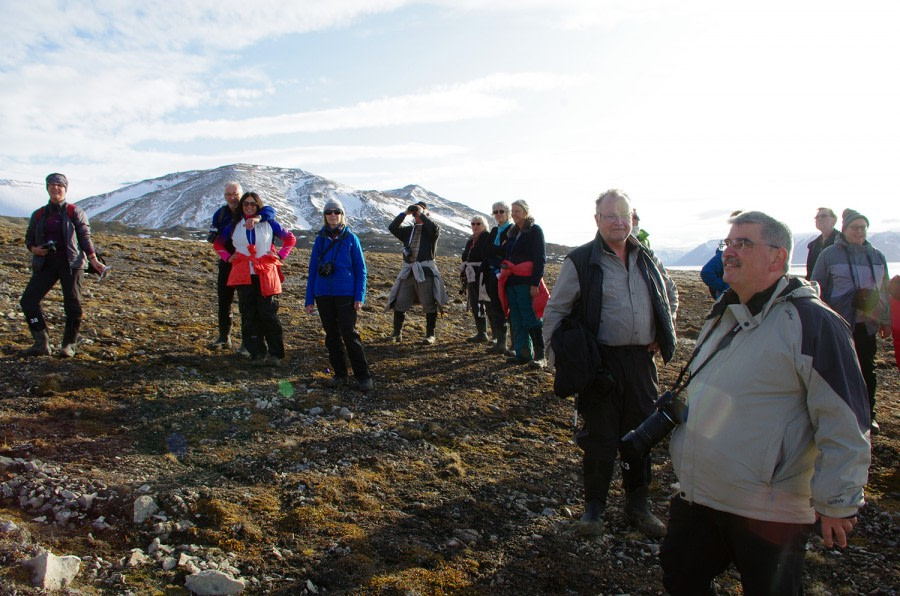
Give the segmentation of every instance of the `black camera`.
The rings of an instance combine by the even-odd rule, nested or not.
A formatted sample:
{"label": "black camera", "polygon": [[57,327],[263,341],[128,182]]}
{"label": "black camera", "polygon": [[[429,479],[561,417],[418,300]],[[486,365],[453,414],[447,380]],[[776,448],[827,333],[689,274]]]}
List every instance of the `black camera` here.
{"label": "black camera", "polygon": [[328,277],[332,275],[334,271],[334,262],[324,262],[319,264],[317,269],[319,277]]}
{"label": "black camera", "polygon": [[56,243],[54,240],[50,240],[43,245],[42,244],[42,248],[46,249],[48,252],[52,253],[56,251]]}
{"label": "black camera", "polygon": [[636,428],[622,437],[620,445],[623,461],[639,461],[648,455],[651,449],[673,430],[677,425],[683,422],[684,404],[677,399],[677,394],[667,390],[658,399],[655,404],[656,411],[646,419]]}

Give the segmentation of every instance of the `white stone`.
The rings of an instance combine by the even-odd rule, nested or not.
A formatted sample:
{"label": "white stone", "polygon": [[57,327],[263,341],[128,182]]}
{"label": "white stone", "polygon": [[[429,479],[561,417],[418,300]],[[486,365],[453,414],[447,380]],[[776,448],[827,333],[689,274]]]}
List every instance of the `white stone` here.
{"label": "white stone", "polygon": [[146,564],[151,560],[140,548],[131,549],[131,553],[126,561],[125,566],[129,568],[136,567]]}
{"label": "white stone", "polygon": [[32,569],[31,579],[33,584],[47,590],[59,590],[69,586],[80,570],[81,558],[74,556],[57,556],[47,551],[25,562],[24,565]]}
{"label": "white stone", "polygon": [[246,582],[243,578],[236,579],[229,575],[217,570],[206,570],[187,577],[185,585],[187,589],[196,594],[204,596],[226,596],[239,594],[246,588]]}
{"label": "white stone", "polygon": [[173,569],[177,566],[177,561],[172,557],[165,557],[162,562],[162,570],[169,571]]}
{"label": "white stone", "polygon": [[159,509],[153,497],[147,496],[146,495],[137,498],[134,503],[134,508],[133,519],[135,524],[141,524],[152,516]]}

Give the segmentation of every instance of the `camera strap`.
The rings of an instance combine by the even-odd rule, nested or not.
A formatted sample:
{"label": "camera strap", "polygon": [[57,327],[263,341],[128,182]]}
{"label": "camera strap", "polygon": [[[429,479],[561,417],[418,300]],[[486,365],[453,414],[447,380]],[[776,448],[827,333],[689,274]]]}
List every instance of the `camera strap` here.
{"label": "camera strap", "polygon": [[[346,228],[341,230],[339,237],[336,243],[334,238],[331,238],[332,242],[319,256],[318,263],[316,264],[321,264],[327,254],[336,244],[339,245],[341,244],[344,238]],[[337,248],[335,248],[335,261],[337,257]]]}
{"label": "camera strap", "polygon": [[705,343],[712,333],[722,320],[723,313],[716,322],[713,328],[700,344],[696,346],[690,358],[680,372],[678,377],[671,391],[676,394],[686,388],[695,375],[699,373],[712,359],[715,355],[727,347],[733,339],[743,328],[739,322],[724,336],[720,340],[711,354],[700,365],[692,374],[687,374],[691,365]]}

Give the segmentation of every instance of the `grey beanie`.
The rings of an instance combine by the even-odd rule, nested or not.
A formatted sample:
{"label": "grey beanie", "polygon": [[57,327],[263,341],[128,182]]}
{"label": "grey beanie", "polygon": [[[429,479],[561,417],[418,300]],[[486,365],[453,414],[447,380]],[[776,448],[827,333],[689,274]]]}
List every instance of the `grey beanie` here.
{"label": "grey beanie", "polygon": [[334,198],[329,198],[325,203],[323,207],[323,212],[328,210],[332,210],[336,209],[339,210],[343,213],[345,213],[344,208],[342,204],[339,200]]}
{"label": "grey beanie", "polygon": [[863,219],[866,221],[866,225],[869,227],[870,223],[867,217],[860,213],[852,209],[848,208],[842,212],[842,226],[841,231],[845,232],[850,223],[857,219]]}
{"label": "grey beanie", "polygon": [[45,185],[54,184],[60,184],[67,189],[68,185],[67,179],[65,175],[60,173],[51,173],[46,177],[45,181]]}

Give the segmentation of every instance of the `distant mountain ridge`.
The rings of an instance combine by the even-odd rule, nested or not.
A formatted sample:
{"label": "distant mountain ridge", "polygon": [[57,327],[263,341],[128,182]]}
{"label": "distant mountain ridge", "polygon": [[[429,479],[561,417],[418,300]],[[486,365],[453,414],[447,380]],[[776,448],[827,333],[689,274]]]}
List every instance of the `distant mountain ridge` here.
{"label": "distant mountain ridge", "polygon": [[[666,262],[666,265],[683,267],[702,266],[714,255],[719,242],[718,240],[710,240],[698,246],[670,262]],[[885,255],[887,262],[900,262],[900,232],[892,231],[873,233],[867,240]],[[807,245],[819,235],[819,233],[800,236],[794,235],[794,248],[792,258],[792,265],[802,265],[806,263],[808,250]],[[898,272],[891,271],[892,276]]]}
{"label": "distant mountain ridge", "polygon": [[182,228],[206,230],[215,211],[224,204],[223,189],[228,181],[238,181],[245,191],[257,191],[267,204],[275,208],[279,222],[291,229],[316,231],[321,227],[323,205],[332,198],[342,202],[351,229],[360,234],[388,234],[388,224],[412,203],[423,200],[427,203],[433,218],[442,228],[442,234],[458,239],[470,236],[470,219],[479,212],[465,205],[447,200],[417,185],[383,191],[355,189],[302,170],[245,164],[232,164],[209,170],[198,170],[174,173],[129,185],[111,192],[86,198],[77,202],[94,222],[117,222],[127,226],[153,229]]}

